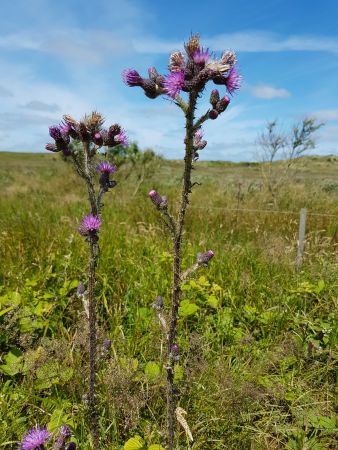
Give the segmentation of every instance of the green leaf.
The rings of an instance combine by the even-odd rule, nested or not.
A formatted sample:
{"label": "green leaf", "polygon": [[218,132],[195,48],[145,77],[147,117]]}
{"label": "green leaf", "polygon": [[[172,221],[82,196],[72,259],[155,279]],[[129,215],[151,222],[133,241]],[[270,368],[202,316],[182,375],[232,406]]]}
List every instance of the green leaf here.
{"label": "green leaf", "polygon": [[182,380],[184,376],[184,371],[183,367],[177,364],[175,364],[174,369],[174,382],[176,383]]}
{"label": "green leaf", "polygon": [[144,440],[139,436],[134,436],[134,437],[128,440],[124,445],[124,450],[139,450],[143,448],[145,444]]}
{"label": "green leaf", "polygon": [[155,380],[159,377],[160,373],[160,369],[159,365],[156,362],[150,361],[146,364],[144,371],[146,376],[150,381],[154,381]]}
{"label": "green leaf", "polygon": [[14,291],[11,291],[13,292],[9,292],[5,295],[0,297],[0,305],[11,305],[18,306],[21,304],[22,298],[21,300],[21,296],[18,292]]}
{"label": "green leaf", "polygon": [[211,295],[209,297],[208,295],[207,301],[208,305],[213,308],[216,309],[217,309],[219,305],[219,300],[215,297],[217,296]]}
{"label": "green leaf", "polygon": [[23,357],[21,352],[17,349],[12,349],[14,350],[9,351],[4,358],[5,364],[1,365],[0,367],[0,371],[5,374],[10,376],[14,376],[19,373],[21,372],[23,363]]}
{"label": "green leaf", "polygon": [[185,300],[181,301],[179,309],[179,316],[182,317],[187,317],[196,314],[196,313],[199,309],[199,305],[198,307],[195,303],[191,303],[189,300]]}
{"label": "green leaf", "polygon": [[166,449],[159,444],[153,444],[149,446],[148,449],[149,450],[164,450]]}

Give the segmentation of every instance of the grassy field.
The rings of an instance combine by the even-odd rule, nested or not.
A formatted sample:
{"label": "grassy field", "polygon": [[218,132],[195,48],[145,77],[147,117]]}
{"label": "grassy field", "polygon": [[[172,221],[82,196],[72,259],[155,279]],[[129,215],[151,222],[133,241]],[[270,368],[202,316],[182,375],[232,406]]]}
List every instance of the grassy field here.
{"label": "grassy field", "polygon": [[[289,181],[281,185],[274,198],[267,192],[259,163],[199,162],[193,180],[202,183],[193,189],[185,234],[184,266],[189,267],[194,262],[197,252],[213,249],[216,254],[208,269],[202,269],[184,288],[184,300],[196,305],[190,315],[182,312],[179,324],[181,355],[177,377],[181,405],[187,412],[187,420],[194,436],[194,444],[187,444],[184,430],[179,428],[177,449],[306,450],[337,449],[338,343],[337,221],[338,211],[338,160],[334,157],[308,157],[300,160]],[[80,450],[89,450],[86,411],[87,342],[84,312],[76,293],[77,283],[85,278],[87,248],[77,230],[79,222],[87,210],[85,189],[70,165],[54,155],[0,153],[0,319],[1,335],[0,449],[14,449],[24,433],[36,423],[47,425],[51,431],[64,422],[71,426]],[[101,344],[106,337],[112,339],[114,345],[108,354],[100,351],[98,397],[103,450],[121,449],[129,438],[139,434],[147,445],[165,443],[165,378],[160,328],[151,305],[158,294],[162,294],[168,307],[171,282],[170,241],[159,216],[146,196],[150,189],[166,194],[174,211],[181,182],[182,162],[163,161],[134,195],[137,180],[122,168],[118,175],[119,185],[104,198],[97,293]],[[299,209],[308,208],[306,251],[302,271],[295,272]],[[282,170],[282,163],[276,163],[274,171]]]}

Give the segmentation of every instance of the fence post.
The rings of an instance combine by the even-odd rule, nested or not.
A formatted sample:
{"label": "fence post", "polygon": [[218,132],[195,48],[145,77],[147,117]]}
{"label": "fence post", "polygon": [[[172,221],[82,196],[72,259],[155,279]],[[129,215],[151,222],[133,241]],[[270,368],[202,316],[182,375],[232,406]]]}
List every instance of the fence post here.
{"label": "fence post", "polygon": [[303,207],[300,211],[299,230],[298,244],[297,249],[296,265],[296,269],[298,272],[301,268],[303,261],[304,251],[305,237],[306,223],[307,209]]}

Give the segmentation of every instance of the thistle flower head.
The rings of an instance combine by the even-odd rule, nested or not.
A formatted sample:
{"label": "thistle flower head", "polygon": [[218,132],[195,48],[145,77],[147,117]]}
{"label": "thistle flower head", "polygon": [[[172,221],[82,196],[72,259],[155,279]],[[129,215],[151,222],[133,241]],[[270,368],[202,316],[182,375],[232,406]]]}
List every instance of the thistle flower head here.
{"label": "thistle flower head", "polygon": [[203,65],[207,63],[207,62],[210,58],[210,54],[208,49],[204,50],[203,48],[194,52],[192,56],[194,62],[199,65]]}
{"label": "thistle flower head", "polygon": [[114,136],[114,142],[115,140],[116,144],[121,145],[125,147],[129,146],[128,145],[128,138],[125,132],[125,130],[121,129],[121,130],[118,134]]}
{"label": "thistle flower head", "polygon": [[62,134],[59,126],[54,125],[49,127],[49,133],[52,138],[56,141],[62,139]]}
{"label": "thistle flower head", "polygon": [[203,266],[205,266],[207,267],[209,262],[213,257],[214,256],[214,252],[212,250],[208,250],[207,252],[197,254],[197,263]]}
{"label": "thistle flower head", "polygon": [[20,449],[23,450],[31,450],[38,449],[45,444],[50,437],[50,435],[46,428],[41,428],[38,426],[29,431],[24,437],[21,443]]}
{"label": "thistle flower head", "polygon": [[224,52],[220,60],[221,63],[227,65],[234,66],[237,62],[237,58],[235,52],[229,50],[225,52]]}
{"label": "thistle flower head", "polygon": [[184,46],[187,53],[189,57],[192,57],[194,53],[200,50],[200,40],[199,35],[193,35],[189,40]]}
{"label": "thistle flower head", "polygon": [[183,70],[175,72],[171,72],[166,79],[164,83],[164,89],[167,94],[168,95],[172,98],[175,99],[175,98],[179,93],[182,89],[184,85],[184,72]]}
{"label": "thistle flower head", "polygon": [[159,194],[154,190],[153,190],[148,193],[151,200],[154,204],[154,205],[160,209],[166,209],[168,204],[167,199],[165,196],[162,196]]}
{"label": "thistle flower head", "polygon": [[102,173],[113,173],[117,171],[117,167],[116,166],[111,164],[107,161],[101,161],[96,167],[96,171]]}
{"label": "thistle flower head", "polygon": [[234,67],[232,68],[231,68],[228,75],[225,80],[225,84],[229,93],[232,94],[240,88],[242,80],[242,77]]}
{"label": "thistle flower head", "polygon": [[203,131],[200,127],[194,134],[193,139],[193,145],[196,150],[200,150],[204,148],[207,144],[207,140],[203,140]]}
{"label": "thistle flower head", "polygon": [[98,232],[102,223],[102,222],[99,216],[90,215],[86,215],[83,219],[79,228],[79,230],[80,234],[84,235],[84,236],[91,232]]}
{"label": "thistle flower head", "polygon": [[172,72],[177,72],[183,70],[185,66],[185,61],[184,56],[181,52],[177,51],[175,52],[174,52],[170,55],[169,66],[169,71]]}
{"label": "thistle flower head", "polygon": [[227,96],[222,97],[217,103],[215,109],[220,113],[224,112],[225,110],[228,106],[230,102],[230,100],[229,96],[225,95]]}
{"label": "thistle flower head", "polygon": [[60,151],[59,150],[55,144],[51,143],[47,143],[45,146],[45,149],[49,151],[56,152]]}
{"label": "thistle flower head", "polygon": [[131,87],[138,86],[142,86],[143,84],[143,79],[136,70],[130,68],[126,69],[122,72],[122,78],[125,84]]}

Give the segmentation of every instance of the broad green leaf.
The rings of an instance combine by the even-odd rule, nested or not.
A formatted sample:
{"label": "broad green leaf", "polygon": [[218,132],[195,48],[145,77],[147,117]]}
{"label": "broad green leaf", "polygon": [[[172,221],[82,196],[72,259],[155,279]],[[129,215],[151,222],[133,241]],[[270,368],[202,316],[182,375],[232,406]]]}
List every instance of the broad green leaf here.
{"label": "broad green leaf", "polygon": [[5,364],[1,365],[0,367],[0,371],[10,376],[13,376],[21,372],[23,363],[23,357],[21,352],[17,349],[14,349],[10,351],[5,355],[4,360]]}
{"label": "broad green leaf", "polygon": [[164,450],[166,449],[159,444],[153,444],[149,446],[148,449],[149,450]]}
{"label": "broad green leaf", "polygon": [[215,297],[217,296],[211,295],[209,297],[208,295],[207,301],[208,305],[213,308],[216,309],[217,309],[219,305],[219,300]]}
{"label": "broad green leaf", "polygon": [[150,381],[154,381],[155,380],[159,377],[160,373],[160,369],[159,365],[156,362],[150,361],[146,364],[144,371],[146,376]]}
{"label": "broad green leaf", "polygon": [[21,296],[18,292],[14,291],[10,291],[12,292],[8,292],[7,294],[0,297],[0,305],[13,305],[18,306],[21,304],[22,298],[21,300]]}
{"label": "broad green leaf", "polygon": [[145,444],[144,440],[139,436],[134,436],[134,437],[128,440],[124,445],[124,450],[139,450],[143,448]]}
{"label": "broad green leaf", "polygon": [[181,301],[179,309],[179,316],[182,317],[187,317],[193,315],[199,310],[199,306],[195,305],[197,304],[192,303],[188,300],[184,300],[182,301]]}

